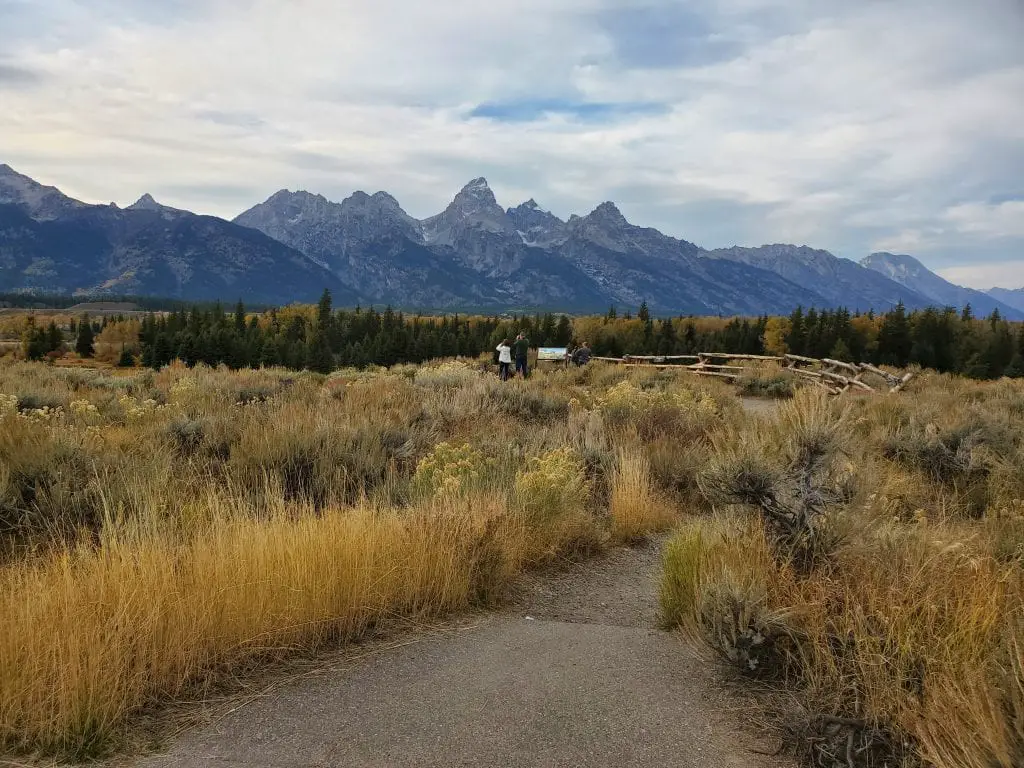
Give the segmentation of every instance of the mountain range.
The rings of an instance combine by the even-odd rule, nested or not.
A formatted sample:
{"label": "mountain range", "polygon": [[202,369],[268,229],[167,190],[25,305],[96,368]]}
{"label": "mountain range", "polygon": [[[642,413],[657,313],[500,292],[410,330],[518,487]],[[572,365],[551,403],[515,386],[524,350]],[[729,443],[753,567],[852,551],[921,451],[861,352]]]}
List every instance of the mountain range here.
{"label": "mountain range", "polygon": [[469,182],[440,214],[421,220],[408,215],[391,194],[356,192],[339,203],[309,192],[282,190],[230,221],[164,206],[147,194],[127,208],[83,203],[0,164],[0,290],[44,291],[49,293],[141,295],[270,303],[312,300],[329,287],[337,304],[386,303],[409,309],[502,311],[544,308],[577,312],[602,311],[609,306],[636,307],[644,300],[658,314],[736,314],[789,313],[796,305],[884,310],[901,301],[909,308],[970,303],[978,315],[997,309],[1008,318],[1024,318],[1024,291],[988,294],[949,284],[909,256],[873,254],[859,264],[807,246],[781,245],[710,250],[628,222],[613,202],[604,202],[587,215],[561,220],[531,200],[513,208],[502,209],[483,177]]}

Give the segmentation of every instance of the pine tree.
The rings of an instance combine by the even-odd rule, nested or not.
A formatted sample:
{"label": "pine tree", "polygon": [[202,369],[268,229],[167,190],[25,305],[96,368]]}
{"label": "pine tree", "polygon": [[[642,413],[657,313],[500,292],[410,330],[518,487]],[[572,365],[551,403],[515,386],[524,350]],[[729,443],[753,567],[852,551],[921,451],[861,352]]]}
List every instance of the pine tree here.
{"label": "pine tree", "polygon": [[1013,378],[1024,378],[1024,356],[1018,350],[1004,371],[1005,376]]}
{"label": "pine tree", "polygon": [[234,316],[234,327],[237,334],[241,335],[245,333],[246,327],[246,316],[243,303],[240,299],[236,305]]}
{"label": "pine tree", "polygon": [[46,330],[46,353],[61,351],[63,345],[63,334],[52,320]]}
{"label": "pine tree", "polygon": [[900,301],[895,308],[885,315],[879,332],[878,343],[878,352],[881,362],[897,366],[905,366],[909,361],[912,348],[912,341],[909,323],[906,315],[904,303]]}
{"label": "pine tree", "polygon": [[830,355],[831,358],[839,361],[848,362],[852,360],[852,354],[846,342],[842,339],[838,339],[832,349]]}
{"label": "pine tree", "polygon": [[92,358],[95,352],[94,343],[94,333],[87,314],[79,324],[75,350],[82,358]]}
{"label": "pine tree", "polygon": [[789,321],[789,331],[784,343],[791,353],[798,355],[804,355],[806,351],[806,329],[803,310],[799,305],[791,315]]}
{"label": "pine tree", "polygon": [[646,324],[649,323],[651,318],[647,302],[644,300],[641,304],[637,314],[637,318],[642,322]]}

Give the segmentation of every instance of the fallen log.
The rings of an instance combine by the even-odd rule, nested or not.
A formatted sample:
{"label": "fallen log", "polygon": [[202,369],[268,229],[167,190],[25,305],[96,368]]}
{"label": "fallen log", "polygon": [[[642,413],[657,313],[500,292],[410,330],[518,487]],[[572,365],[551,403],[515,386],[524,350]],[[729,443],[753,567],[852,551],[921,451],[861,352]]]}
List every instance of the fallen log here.
{"label": "fallen log", "polygon": [[694,368],[686,368],[691,372],[697,375],[706,376],[712,376],[726,378],[734,380],[739,376],[736,374],[725,373],[707,370],[702,370]]}
{"label": "fallen log", "polygon": [[[698,355],[625,355],[622,360],[656,360],[660,361],[689,359],[694,360],[700,359]],[[604,358],[591,358],[594,359],[606,359]]]}
{"label": "fallen log", "polygon": [[874,392],[874,389],[864,383],[836,373],[826,371],[819,374],[823,377],[842,384],[844,385],[844,391],[852,386],[856,386],[867,391]]}
{"label": "fallen log", "polygon": [[863,371],[872,373],[885,379],[891,386],[897,386],[900,382],[900,378],[883,370],[878,368],[871,364],[867,363],[860,363],[859,366]]}
{"label": "fallen log", "polygon": [[860,371],[856,365],[832,359],[824,358],[823,357],[822,362],[831,366],[844,369],[854,374],[860,373]]}
{"label": "fallen log", "polygon": [[890,394],[895,394],[902,390],[904,386],[910,382],[916,376],[916,372],[912,371],[903,376],[899,383],[890,389]]}
{"label": "fallen log", "polygon": [[700,356],[711,358],[720,358],[732,360],[757,360],[781,362],[785,358],[778,356],[757,355],[749,354],[706,353],[700,353]]}
{"label": "fallen log", "polygon": [[802,356],[798,355],[790,354],[786,354],[784,359],[797,362],[813,364],[817,364],[821,362],[819,359]]}

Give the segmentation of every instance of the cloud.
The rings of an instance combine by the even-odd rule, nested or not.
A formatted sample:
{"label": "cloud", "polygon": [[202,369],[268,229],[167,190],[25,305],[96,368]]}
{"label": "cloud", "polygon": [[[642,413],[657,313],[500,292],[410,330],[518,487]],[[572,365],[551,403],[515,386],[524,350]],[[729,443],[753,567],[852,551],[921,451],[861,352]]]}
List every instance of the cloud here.
{"label": "cloud", "polygon": [[981,290],[987,289],[994,286],[1012,288],[1024,288],[1024,259],[990,263],[975,263],[968,265],[949,267],[938,270],[941,276],[954,283]]}
{"label": "cloud", "polygon": [[38,83],[42,80],[42,76],[37,72],[31,69],[19,66],[6,64],[0,61],[0,89],[7,88],[21,88],[31,86]]}
{"label": "cloud", "polygon": [[487,175],[501,202],[512,205],[532,196],[559,215],[590,211],[600,200],[615,199],[629,218],[710,247],[793,240],[857,258],[885,243],[941,268],[1019,258],[1024,240],[1019,228],[1020,171],[1024,166],[1024,13],[1016,0],[982,0],[970,6],[948,0],[849,3],[832,0],[521,0],[482,4],[472,0],[391,0],[346,5],[323,0],[179,0],[161,3],[136,0],[0,0],[5,26],[0,62],[39,77],[5,90],[0,160],[82,198],[129,203],[147,188],[168,204],[231,217],[281,187],[309,189],[339,200],[357,189],[388,189],[416,216],[437,213],[468,178]]}
{"label": "cloud", "polygon": [[945,216],[958,231],[986,238],[1024,238],[1024,200],[1006,200],[996,204],[976,203],[966,203],[947,209]]}

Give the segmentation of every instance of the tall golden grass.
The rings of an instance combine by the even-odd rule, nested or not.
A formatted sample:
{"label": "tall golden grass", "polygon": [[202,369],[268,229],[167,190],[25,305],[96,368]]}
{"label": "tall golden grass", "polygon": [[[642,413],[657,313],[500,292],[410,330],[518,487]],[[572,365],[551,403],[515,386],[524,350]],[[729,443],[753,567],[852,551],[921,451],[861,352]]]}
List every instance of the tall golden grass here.
{"label": "tall golden grass", "polygon": [[175,698],[216,679],[216,675],[255,655],[274,654],[355,638],[398,617],[422,618],[465,608],[480,594],[503,586],[533,555],[528,520],[494,497],[440,499],[408,510],[382,511],[363,507],[314,513],[281,507],[259,521],[237,516],[229,509],[212,509],[213,522],[195,535],[181,539],[151,531],[108,531],[98,547],[84,546],[0,570],[0,600],[6,623],[0,638],[0,721],[3,740],[16,747],[82,751],[101,746],[127,716],[157,696]]}
{"label": "tall golden grass", "polygon": [[[529,381],[503,384],[465,364],[447,363],[382,371],[344,371],[332,377],[272,370],[239,372],[175,366],[126,378],[27,364],[0,367],[0,728],[0,746],[20,752],[42,751],[78,757],[105,753],[127,732],[134,714],[167,701],[195,696],[254,661],[313,650],[393,627],[400,621],[435,616],[499,600],[522,570],[557,556],[663,528],[673,516],[663,494],[674,490],[651,473],[644,451],[684,427],[694,445],[708,444],[707,433],[722,427],[731,412],[723,389],[644,373],[591,368],[537,375]],[[649,395],[632,408],[632,420],[647,425],[639,436],[603,396],[623,381]]]}
{"label": "tall golden grass", "polygon": [[611,535],[618,540],[630,541],[643,536],[650,532],[666,530],[679,520],[679,511],[669,504],[663,492],[655,487],[648,458],[636,449],[621,448],[619,452],[617,464],[612,481],[610,504]]}

